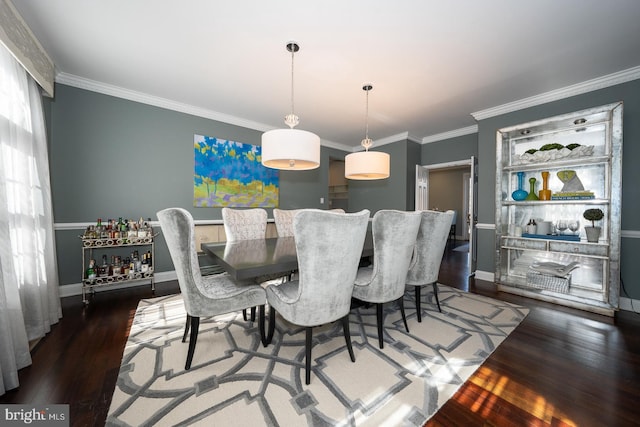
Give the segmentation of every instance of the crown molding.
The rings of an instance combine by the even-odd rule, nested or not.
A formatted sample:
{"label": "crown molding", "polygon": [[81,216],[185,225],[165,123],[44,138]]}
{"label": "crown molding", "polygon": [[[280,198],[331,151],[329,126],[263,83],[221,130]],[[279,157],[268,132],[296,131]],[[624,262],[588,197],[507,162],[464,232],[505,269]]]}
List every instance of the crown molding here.
{"label": "crown molding", "polygon": [[328,147],[347,152],[351,152],[355,149],[351,146],[346,145],[327,140],[321,139],[321,145],[325,147]]}
{"label": "crown molding", "polygon": [[470,114],[477,120],[481,120],[524,109],[586,93],[638,79],[640,78],[640,66],[632,68],[600,77],[580,83],[544,93],[480,111]]}
{"label": "crown molding", "polygon": [[385,145],[409,139],[409,133],[407,132],[404,132],[375,140],[373,145],[380,146]]}
{"label": "crown molding", "polygon": [[[56,75],[55,81],[58,83],[128,100],[171,110],[263,132],[276,128],[265,124],[202,108],[143,93],[61,72]],[[476,120],[481,120],[577,95],[635,80],[640,78],[640,66],[625,70],[556,90],[476,112],[470,114]],[[380,146],[406,140],[422,144],[431,143],[478,132],[478,124],[467,127],[419,138],[404,132],[376,140],[374,144]],[[363,150],[361,146],[354,147],[332,141],[321,139],[321,145],[343,151],[350,152],[355,152]]]}
{"label": "crown molding", "polygon": [[407,140],[413,142],[420,144],[422,143],[422,138],[418,137],[413,135],[407,134]]}
{"label": "crown molding", "polygon": [[[393,135],[387,137],[374,140],[374,146],[380,146],[402,141],[406,140],[418,143],[420,143],[421,139],[411,135],[407,132],[404,132]],[[349,147],[348,151],[355,152],[363,151],[364,148],[359,145],[356,147]]]}
{"label": "crown molding", "polygon": [[[274,127],[261,123],[206,109],[139,92],[61,72],[56,75],[55,81],[58,83],[94,92],[129,100],[170,110],[188,114],[242,127],[259,131],[264,132],[275,129]],[[351,151],[353,147],[323,139],[321,139],[321,145],[344,151]]]}
{"label": "crown molding", "polygon": [[478,124],[471,126],[441,133],[423,137],[421,143],[424,144],[441,141],[452,138],[466,135],[476,133],[478,132]]}
{"label": "crown molding", "polygon": [[265,124],[248,120],[222,113],[182,103],[132,90],[88,79],[65,73],[59,73],[56,77],[56,82],[70,86],[103,94],[125,99],[166,109],[193,115],[264,132],[275,128]]}

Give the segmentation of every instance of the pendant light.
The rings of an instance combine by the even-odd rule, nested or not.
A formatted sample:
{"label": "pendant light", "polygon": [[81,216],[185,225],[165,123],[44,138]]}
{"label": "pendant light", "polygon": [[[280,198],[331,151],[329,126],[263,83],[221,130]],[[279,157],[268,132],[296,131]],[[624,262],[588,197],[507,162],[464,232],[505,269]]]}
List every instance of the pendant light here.
{"label": "pendant light", "polygon": [[367,150],[373,145],[373,141],[368,137],[368,103],[369,91],[372,90],[372,86],[368,84],[363,86],[363,89],[366,93],[366,114],[365,137],[360,143],[364,147],[365,151],[348,154],[345,158],[345,178],[355,180],[371,180],[384,179],[390,177],[390,157],[388,153]]}
{"label": "pendant light", "polygon": [[289,129],[278,129],[265,132],[262,136],[262,164],[269,168],[285,170],[308,170],[318,168],[320,164],[320,137],[308,131],[293,129],[299,123],[299,119],[294,112],[294,78],[294,53],[300,49],[296,42],[291,42],[286,45],[287,50],[291,53],[291,113],[284,117]]}

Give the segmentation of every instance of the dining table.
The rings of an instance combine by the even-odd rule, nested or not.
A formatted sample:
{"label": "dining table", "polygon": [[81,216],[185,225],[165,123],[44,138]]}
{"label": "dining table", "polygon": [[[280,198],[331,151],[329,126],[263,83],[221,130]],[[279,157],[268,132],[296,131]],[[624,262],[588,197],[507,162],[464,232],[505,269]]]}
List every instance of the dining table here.
{"label": "dining table", "polygon": [[[217,243],[203,243],[200,248],[232,277],[237,280],[250,280],[259,277],[270,276],[280,273],[285,276],[298,269],[298,263],[294,236],[231,241]],[[370,231],[366,235],[361,258],[366,262],[373,254],[373,240]]]}

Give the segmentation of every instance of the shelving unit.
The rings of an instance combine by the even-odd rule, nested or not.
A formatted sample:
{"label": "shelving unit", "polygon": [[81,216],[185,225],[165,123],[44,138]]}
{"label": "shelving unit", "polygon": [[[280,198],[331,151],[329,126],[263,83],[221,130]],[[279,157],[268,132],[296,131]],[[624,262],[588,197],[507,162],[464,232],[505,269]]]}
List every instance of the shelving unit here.
{"label": "shelving unit", "polygon": [[345,184],[343,185],[339,185],[329,186],[329,198],[332,199],[347,199],[348,197],[348,186],[349,185]]}
{"label": "shelving unit", "polygon": [[[497,132],[496,163],[496,255],[495,276],[500,290],[611,316],[619,308],[619,278],[621,207],[622,102],[501,129]],[[517,172],[525,172],[525,190],[530,191],[529,179],[534,178],[541,184],[543,171],[549,171],[549,188],[553,194],[562,191],[565,184],[558,176],[558,171],[573,170],[586,191],[593,192],[593,198],[572,200],[514,200],[512,194],[518,187]],[[513,232],[516,226],[524,228],[530,219],[552,221],[563,219],[580,221],[579,241],[561,240],[552,235],[538,235],[533,238],[517,236]],[[604,218],[598,223],[603,228],[598,243],[587,242],[584,227],[592,225],[581,214],[590,207],[603,210]],[[568,275],[561,277],[554,275],[536,275],[531,266],[541,263],[554,263],[566,265],[576,261],[579,266]],[[538,150],[547,144],[559,144],[565,147],[573,143],[583,146],[576,154],[567,151],[539,154],[535,157],[523,155],[529,150]],[[535,188],[537,195],[540,185]]]}
{"label": "shelving unit", "polygon": [[80,236],[82,243],[82,263],[83,267],[82,276],[82,296],[84,304],[88,304],[87,292],[93,293],[95,287],[106,287],[129,282],[146,281],[150,281],[152,291],[155,290],[154,270],[153,265],[149,266],[147,271],[134,271],[127,274],[117,274],[98,276],[92,279],[87,277],[86,272],[86,268],[89,260],[94,259],[93,254],[98,250],[106,252],[117,248],[134,247],[147,247],[151,252],[151,259],[155,261],[155,245],[154,240],[157,234],[153,234],[149,236],[121,238],[114,239],[110,238],[88,238],[84,236]]}

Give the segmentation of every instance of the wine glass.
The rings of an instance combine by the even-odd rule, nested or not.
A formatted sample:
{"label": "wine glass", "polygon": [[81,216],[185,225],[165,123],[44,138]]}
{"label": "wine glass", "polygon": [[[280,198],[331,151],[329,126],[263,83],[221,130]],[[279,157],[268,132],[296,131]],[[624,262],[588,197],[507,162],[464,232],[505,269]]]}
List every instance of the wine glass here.
{"label": "wine glass", "polygon": [[568,222],[568,227],[572,234],[576,234],[576,231],[578,231],[580,227],[580,225],[579,220],[572,220]]}
{"label": "wine glass", "polygon": [[560,235],[562,235],[564,231],[568,228],[568,221],[563,219],[561,219],[557,221],[557,225],[556,226],[559,232],[557,233]]}

